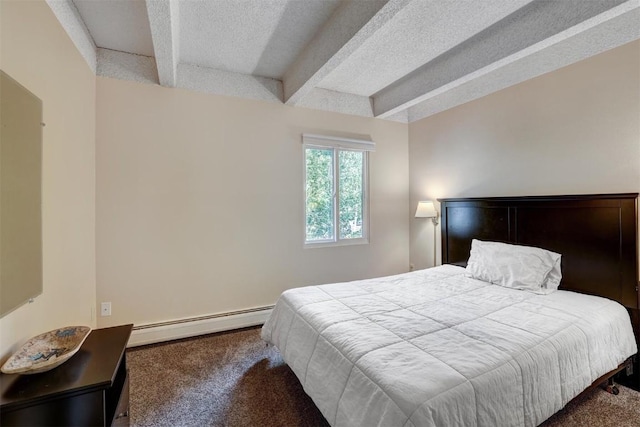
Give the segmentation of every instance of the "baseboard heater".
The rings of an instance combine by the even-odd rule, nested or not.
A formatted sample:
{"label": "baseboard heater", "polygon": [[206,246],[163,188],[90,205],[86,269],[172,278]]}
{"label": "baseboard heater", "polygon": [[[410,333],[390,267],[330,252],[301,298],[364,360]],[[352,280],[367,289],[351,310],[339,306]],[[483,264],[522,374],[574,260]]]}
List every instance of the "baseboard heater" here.
{"label": "baseboard heater", "polygon": [[135,324],[127,347],[133,347],[184,338],[224,331],[259,325],[265,323],[274,306],[265,306],[228,312],[160,322],[139,325]]}

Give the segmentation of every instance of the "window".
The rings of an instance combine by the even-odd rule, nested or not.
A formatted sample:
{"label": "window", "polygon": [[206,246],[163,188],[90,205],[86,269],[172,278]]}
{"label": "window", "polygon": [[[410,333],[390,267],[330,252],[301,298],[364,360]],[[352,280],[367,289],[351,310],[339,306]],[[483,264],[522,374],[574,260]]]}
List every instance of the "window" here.
{"label": "window", "polygon": [[305,244],[310,245],[330,245],[368,243],[368,193],[367,178],[368,152],[373,151],[374,145],[371,141],[357,140],[303,134],[305,165]]}

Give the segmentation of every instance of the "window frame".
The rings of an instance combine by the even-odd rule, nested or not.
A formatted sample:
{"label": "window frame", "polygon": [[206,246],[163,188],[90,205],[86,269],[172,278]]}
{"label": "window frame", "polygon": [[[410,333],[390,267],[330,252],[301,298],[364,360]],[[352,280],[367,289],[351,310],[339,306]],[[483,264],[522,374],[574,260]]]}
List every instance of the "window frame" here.
{"label": "window frame", "polygon": [[[303,142],[302,158],[303,164],[303,243],[305,248],[317,248],[337,246],[363,245],[369,243],[370,229],[369,201],[370,197],[369,190],[369,153],[371,149],[343,146],[340,144],[332,143],[332,139],[327,139],[327,143],[321,142]],[[333,150],[332,172],[333,174],[333,224],[334,238],[321,240],[307,240],[307,149],[312,149]],[[339,153],[342,152],[358,152],[362,153],[362,191],[363,195],[362,200],[362,237],[354,238],[340,238],[340,185],[339,162]]]}

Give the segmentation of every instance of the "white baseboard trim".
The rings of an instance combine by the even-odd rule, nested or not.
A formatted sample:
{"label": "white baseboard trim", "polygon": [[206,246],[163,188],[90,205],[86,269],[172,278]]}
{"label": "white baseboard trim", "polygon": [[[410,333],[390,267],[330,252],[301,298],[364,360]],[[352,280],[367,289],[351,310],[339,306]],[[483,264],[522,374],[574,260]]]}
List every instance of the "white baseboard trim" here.
{"label": "white baseboard trim", "polygon": [[272,311],[273,306],[268,306],[230,312],[168,321],[134,326],[127,348],[201,335],[224,331],[259,325],[264,323]]}

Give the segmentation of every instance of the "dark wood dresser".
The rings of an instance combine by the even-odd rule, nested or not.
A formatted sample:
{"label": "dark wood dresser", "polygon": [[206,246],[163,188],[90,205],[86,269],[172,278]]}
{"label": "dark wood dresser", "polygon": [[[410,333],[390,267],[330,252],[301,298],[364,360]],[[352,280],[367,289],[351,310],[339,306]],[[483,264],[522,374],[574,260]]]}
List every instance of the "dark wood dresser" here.
{"label": "dark wood dresser", "polygon": [[129,386],[125,350],[133,325],[115,327],[93,330],[87,338],[78,352],[63,364],[47,372],[30,375],[0,375],[0,426],[129,426]]}

